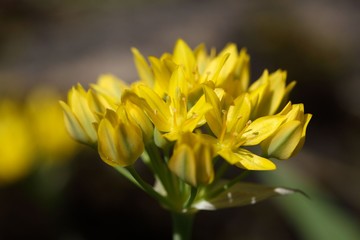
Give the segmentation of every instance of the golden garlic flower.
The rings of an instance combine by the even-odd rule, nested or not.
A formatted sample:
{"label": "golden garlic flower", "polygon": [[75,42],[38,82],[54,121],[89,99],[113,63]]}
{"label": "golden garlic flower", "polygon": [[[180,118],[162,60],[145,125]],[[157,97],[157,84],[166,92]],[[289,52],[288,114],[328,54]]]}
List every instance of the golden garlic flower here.
{"label": "golden garlic flower", "polygon": [[[303,105],[288,103],[289,94],[295,85],[295,81],[286,85],[286,72],[281,70],[270,73],[266,70],[259,79],[250,84],[250,58],[245,49],[238,50],[237,46],[231,42],[217,54],[213,48],[209,53],[203,43],[193,50],[181,39],[176,42],[173,53],[164,53],[161,57],[150,56],[147,60],[136,48],[132,48],[135,64],[138,71],[139,80],[129,85],[112,75],[102,75],[96,84],[91,84],[89,91],[78,85],[70,90],[67,103],[61,102],[65,115],[65,123],[70,134],[78,141],[97,148],[102,160],[115,168],[132,182],[156,199],[166,208],[178,213],[187,213],[202,209],[210,209],[251,204],[253,198],[247,198],[237,201],[230,197],[235,190],[237,195],[250,190],[260,199],[294,192],[248,184],[245,188],[235,187],[242,185],[242,174],[231,180],[224,180],[226,169],[233,165],[245,170],[275,170],[276,166],[270,158],[287,159],[299,151],[303,145],[311,115],[305,114]],[[136,170],[136,162],[140,158],[154,175],[154,183],[149,183],[143,180]],[[261,148],[264,154],[259,153],[256,147]]]}

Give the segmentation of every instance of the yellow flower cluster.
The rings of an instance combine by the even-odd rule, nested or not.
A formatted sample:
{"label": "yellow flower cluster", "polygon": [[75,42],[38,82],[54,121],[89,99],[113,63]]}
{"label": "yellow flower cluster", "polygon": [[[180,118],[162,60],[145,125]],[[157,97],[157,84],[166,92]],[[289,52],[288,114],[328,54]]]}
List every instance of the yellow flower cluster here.
{"label": "yellow flower cluster", "polygon": [[[281,70],[271,73],[265,70],[259,79],[250,84],[249,57],[245,49],[239,51],[235,44],[229,44],[217,55],[213,49],[209,53],[203,44],[193,50],[182,40],[178,40],[172,53],[165,53],[159,58],[151,56],[146,60],[137,49],[132,49],[140,80],[129,85],[111,75],[101,76],[96,84],[92,84],[87,91],[79,84],[70,90],[67,103],[61,102],[65,115],[66,126],[72,137],[81,142],[97,148],[102,160],[113,166],[131,167],[140,156],[151,168],[167,194],[174,190],[168,186],[169,175],[175,175],[193,187],[211,184],[215,178],[214,162],[220,158],[232,165],[249,170],[274,170],[276,165],[267,158],[288,159],[300,150],[304,142],[307,126],[312,114],[305,114],[303,105],[288,103],[288,96],[296,82],[286,83],[286,72]],[[250,151],[250,146],[261,146],[262,157]]]}
{"label": "yellow flower cluster", "polygon": [[61,117],[63,113],[58,105],[58,99],[60,96],[53,88],[36,88],[31,91],[23,104],[13,98],[0,99],[0,185],[7,184],[20,179],[28,174],[41,159],[41,162],[51,164],[60,160],[62,161],[69,158],[74,152],[75,148],[75,144],[68,135]]}

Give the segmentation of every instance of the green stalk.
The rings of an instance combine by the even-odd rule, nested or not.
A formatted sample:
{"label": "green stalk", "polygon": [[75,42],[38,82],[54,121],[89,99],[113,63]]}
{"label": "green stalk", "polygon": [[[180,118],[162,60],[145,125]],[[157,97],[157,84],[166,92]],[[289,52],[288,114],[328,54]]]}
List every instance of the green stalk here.
{"label": "green stalk", "polygon": [[150,158],[151,165],[152,165],[154,170],[154,174],[156,174],[164,187],[167,193],[170,198],[174,196],[173,179],[172,175],[162,157],[159,152],[156,145],[152,144],[149,144],[146,148],[146,152],[147,152]]}
{"label": "green stalk", "polygon": [[159,202],[163,204],[167,207],[171,209],[173,209],[174,206],[173,205],[166,197],[164,197],[155,191],[153,187],[143,180],[141,177],[132,166],[127,166],[126,168],[132,176],[137,183],[138,186],[152,197],[158,201]]}
{"label": "green stalk", "polygon": [[189,240],[191,239],[193,223],[194,221],[195,213],[185,213],[171,212],[172,221],[173,227],[173,240]]}
{"label": "green stalk", "polygon": [[143,189],[142,187],[135,179],[129,171],[129,170],[123,167],[117,166],[113,167],[119,172],[131,182],[134,184],[138,187],[142,189]]}

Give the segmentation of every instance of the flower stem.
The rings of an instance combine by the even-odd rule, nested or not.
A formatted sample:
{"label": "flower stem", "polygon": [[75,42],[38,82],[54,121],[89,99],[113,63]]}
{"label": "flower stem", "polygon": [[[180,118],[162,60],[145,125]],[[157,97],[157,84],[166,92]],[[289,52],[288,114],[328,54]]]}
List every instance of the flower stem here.
{"label": "flower stem", "polygon": [[125,167],[131,175],[135,181],[134,183],[147,193],[152,197],[167,207],[173,208],[173,204],[165,197],[164,197],[155,191],[152,186],[151,186],[140,177],[136,171],[132,166],[129,166]]}
{"label": "flower stem", "polygon": [[195,213],[185,213],[171,212],[173,228],[173,240],[191,240],[193,222],[194,222]]}

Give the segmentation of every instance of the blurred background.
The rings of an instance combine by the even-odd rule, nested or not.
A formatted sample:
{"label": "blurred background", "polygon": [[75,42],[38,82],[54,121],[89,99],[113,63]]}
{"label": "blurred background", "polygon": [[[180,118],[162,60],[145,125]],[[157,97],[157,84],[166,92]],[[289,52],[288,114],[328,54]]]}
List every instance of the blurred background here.
{"label": "blurred background", "polygon": [[[57,105],[58,99],[66,99],[66,93],[69,88],[79,82],[86,87],[104,73],[111,73],[128,82],[138,80],[130,49],[136,46],[145,56],[171,52],[177,38],[182,38],[193,48],[202,43],[220,50],[231,41],[242,47],[246,47],[251,57],[251,79],[256,80],[265,68],[274,71],[280,68],[288,71],[288,80],[298,81],[290,99],[295,103],[304,102],[306,111],[314,115],[308,130],[307,141],[302,152],[290,161],[276,162],[280,170],[269,173],[258,172],[251,175],[251,180],[273,185],[300,189],[310,195],[310,200],[298,195],[268,200],[253,206],[209,212],[200,212],[195,222],[194,239],[317,239],[332,239],[353,240],[360,239],[360,160],[358,155],[360,143],[360,101],[358,93],[360,89],[360,2],[356,0],[330,1],[243,0],[207,0],[153,0],[62,1],[50,0],[1,0],[0,6],[0,239],[133,239],[138,238],[171,239],[171,218],[153,200],[132,185],[110,167],[102,162],[95,151],[75,143],[63,131],[62,114]],[[11,164],[4,159],[12,159]]]}

